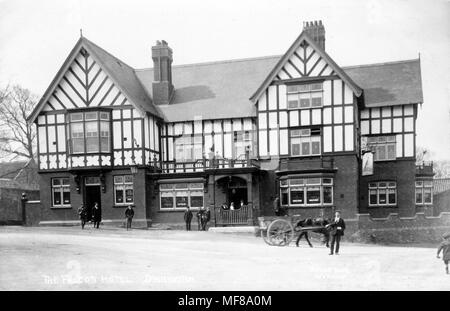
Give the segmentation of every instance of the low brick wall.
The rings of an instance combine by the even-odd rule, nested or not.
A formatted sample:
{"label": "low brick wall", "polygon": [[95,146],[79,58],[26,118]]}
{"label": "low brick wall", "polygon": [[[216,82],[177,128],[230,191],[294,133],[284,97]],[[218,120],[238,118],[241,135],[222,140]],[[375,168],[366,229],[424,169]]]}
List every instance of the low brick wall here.
{"label": "low brick wall", "polygon": [[450,213],[446,212],[436,216],[426,216],[425,213],[417,213],[412,217],[401,217],[396,213],[392,213],[384,218],[374,218],[367,214],[358,214],[356,219],[352,219],[347,221],[346,239],[353,242],[376,243],[386,244],[389,243],[435,243],[441,241],[444,233],[450,231]]}
{"label": "low brick wall", "polygon": [[18,225],[22,224],[22,203],[21,199],[22,197],[22,193],[26,193],[27,197],[33,200],[39,198],[39,191],[23,189],[11,188],[0,188],[0,225]]}

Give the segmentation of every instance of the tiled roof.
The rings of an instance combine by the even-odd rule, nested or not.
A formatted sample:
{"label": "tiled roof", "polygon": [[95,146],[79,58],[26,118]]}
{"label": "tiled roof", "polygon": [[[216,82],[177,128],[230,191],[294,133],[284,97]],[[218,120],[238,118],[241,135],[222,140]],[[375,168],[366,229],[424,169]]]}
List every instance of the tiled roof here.
{"label": "tiled roof", "polygon": [[[256,115],[256,107],[249,99],[252,94],[262,82],[279,59],[279,56],[225,61],[176,66],[172,66],[172,76],[175,93],[173,100],[169,105],[158,105],[166,119],[171,122],[195,119],[199,115],[204,119],[214,119],[240,117],[250,117]],[[150,94],[152,93],[153,69],[136,70],[137,76]]]}
{"label": "tiled roof", "polygon": [[107,73],[113,77],[111,78],[118,83],[119,88],[123,89],[124,93],[133,103],[137,105],[145,111],[153,114],[157,116],[161,116],[159,111],[153,104],[151,98],[147,93],[136,76],[134,69],[92,42],[85,38],[82,38],[83,43],[90,48],[91,52],[95,53],[97,57],[105,68]]}
{"label": "tiled roof", "polygon": [[422,103],[423,99],[421,78],[420,59],[411,60],[358,66],[347,67],[343,67],[344,71],[364,90],[364,102],[367,107],[376,107],[414,103]]}
{"label": "tiled roof", "polygon": [[434,181],[434,194],[436,194],[450,190],[450,178],[435,178]]}
{"label": "tiled roof", "polygon": [[[187,120],[192,120],[199,115],[204,119],[214,119],[251,116],[256,116],[255,105],[248,99],[277,63],[281,56],[270,56],[266,57],[176,66],[172,67],[173,82],[175,89],[175,96],[171,104],[159,106],[167,121],[173,122]],[[423,102],[421,84],[419,59],[405,61],[347,67],[341,67],[355,83],[362,87],[364,92],[365,106],[370,107]],[[148,93],[152,93],[153,69],[140,69],[135,72]]]}

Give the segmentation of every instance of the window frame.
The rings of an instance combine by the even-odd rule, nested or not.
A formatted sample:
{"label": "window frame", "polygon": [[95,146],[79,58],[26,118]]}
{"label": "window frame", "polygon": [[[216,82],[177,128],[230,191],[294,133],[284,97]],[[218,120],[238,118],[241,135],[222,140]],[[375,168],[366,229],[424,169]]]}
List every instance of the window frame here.
{"label": "window frame", "polygon": [[[416,180],[415,183],[415,204],[418,205],[432,205],[433,203],[433,181],[427,180]],[[430,192],[430,202],[425,202],[425,190],[429,190]],[[417,194],[421,194],[421,200],[419,203],[417,200]],[[431,184],[426,185],[426,182],[431,182]],[[420,192],[417,191],[419,190]]]}
{"label": "window frame", "polygon": [[[322,155],[322,133],[321,129],[311,128],[290,128],[288,135],[290,152],[289,157],[313,157]],[[299,139],[299,154],[294,154],[293,151],[294,150],[293,145],[293,139]],[[308,142],[309,150],[309,154],[303,154],[303,144]],[[319,149],[319,153],[313,153],[313,143],[318,143]],[[293,135],[294,131],[299,131],[299,135]]]}
{"label": "window frame", "polygon": [[[100,109],[90,110],[68,112],[67,117],[68,124],[69,150],[71,155],[94,154],[103,154],[112,152],[112,132],[111,123],[112,125],[111,111]],[[82,131],[82,137],[73,137],[73,128],[74,124],[81,125]],[[87,130],[88,124],[95,124],[96,126],[96,135],[92,136],[87,136]],[[88,139],[96,139],[96,150],[87,151],[88,145]],[[82,151],[74,152],[74,139],[82,141]],[[103,150],[103,145],[102,141],[105,137],[107,141],[107,149]],[[95,118],[88,118],[86,117],[91,114],[95,114]],[[75,115],[79,115],[82,117],[74,119]],[[109,135],[104,135],[106,133]],[[107,131],[103,130],[107,129]]]}
{"label": "window frame", "polygon": [[[113,175],[113,189],[114,195],[113,193],[114,206],[123,206],[134,205],[135,192],[134,187],[134,176],[130,174],[121,174],[117,175]],[[127,193],[126,195],[127,190],[130,190],[130,184],[131,186],[131,190],[133,191],[132,198],[133,198],[132,202],[127,202]],[[117,195],[116,191],[121,189],[122,193],[123,202],[117,202]],[[116,177],[121,177],[124,179],[120,182],[116,181]],[[131,181],[126,181],[126,177],[131,177]]]}
{"label": "window frame", "polygon": [[[307,83],[295,84],[287,84],[286,91],[286,106],[288,111],[293,110],[308,109],[321,108],[325,105],[323,100],[324,96],[323,81],[320,82]],[[297,103],[297,107],[291,107],[289,98],[296,95],[298,96]],[[302,94],[304,97],[308,97],[309,102],[309,106],[302,106],[301,101],[307,98],[302,98]],[[314,106],[313,103],[313,98],[321,98],[321,104]],[[288,88],[296,87],[298,89],[293,91]],[[318,89],[313,88],[313,86],[317,86],[320,85],[320,88]],[[319,94],[321,95],[318,97],[312,95],[316,95]]]}
{"label": "window frame", "polygon": [[[291,208],[304,208],[325,207],[329,207],[333,206],[334,202],[334,178],[322,176],[318,177],[304,176],[306,177],[293,177],[282,179],[281,178],[279,186],[280,190],[280,194],[287,193],[287,204],[283,204],[281,201],[281,205]],[[316,188],[319,187],[320,203],[308,203],[308,189]],[[303,192],[303,198],[302,203],[294,204],[291,200],[291,193],[293,187],[296,191]],[[324,203],[324,188],[331,188],[331,202]]]}
{"label": "window frame", "polygon": [[[397,142],[396,135],[378,135],[374,136],[367,136],[367,144],[368,148],[372,150],[374,155],[373,160],[376,162],[393,161],[397,161]],[[385,158],[381,159],[379,157],[380,153],[378,149],[384,148]],[[394,157],[389,159],[389,147],[393,147],[394,153]],[[385,138],[385,141],[381,141],[382,138]],[[372,140],[378,140],[376,141],[370,141]]]}
{"label": "window frame", "polygon": [[[68,177],[53,177],[55,178],[51,178],[51,208],[71,208],[71,203],[70,178]],[[54,199],[55,189],[59,189],[60,196],[61,200],[61,204],[56,204],[54,203]],[[67,204],[64,203],[64,192],[68,192],[69,194],[69,203]],[[60,180],[59,185],[55,185],[54,182],[56,180]],[[67,180],[67,184],[63,184],[63,180]],[[64,189],[68,189],[70,191],[64,191]]]}
{"label": "window frame", "polygon": [[[183,211],[188,207],[177,207],[177,193],[182,192],[187,192],[187,203],[191,210],[198,210],[202,207],[205,207],[204,184],[201,182],[190,182],[189,181],[182,183],[163,183],[159,184],[159,211]],[[202,196],[202,206],[196,207],[192,207],[192,197],[198,197],[193,195],[191,194],[200,192],[201,190]],[[172,207],[162,207],[162,197],[172,198]],[[186,183],[186,187],[177,187],[177,185],[182,185]]]}
{"label": "window frame", "polygon": [[[372,181],[368,183],[368,207],[397,207],[398,205],[397,181],[391,181],[388,180],[384,181]],[[386,198],[386,203],[380,203],[380,190],[384,191]],[[377,203],[371,203],[371,191],[376,191],[376,197]],[[395,202],[390,204],[390,191],[394,190],[395,198]],[[387,184],[384,187],[383,184]]]}

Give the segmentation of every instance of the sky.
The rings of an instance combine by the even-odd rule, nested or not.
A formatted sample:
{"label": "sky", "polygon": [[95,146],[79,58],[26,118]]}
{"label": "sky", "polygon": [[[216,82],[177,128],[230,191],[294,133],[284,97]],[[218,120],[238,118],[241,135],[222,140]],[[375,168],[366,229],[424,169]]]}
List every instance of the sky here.
{"label": "sky", "polygon": [[419,109],[417,123],[417,145],[428,149],[432,160],[450,160],[450,2],[442,0],[375,0],[318,0],[314,1],[292,0],[242,0],[238,1],[174,0],[153,1],[119,0],[0,0],[0,86],[17,83],[39,95],[43,94],[79,37],[81,27],[85,36],[134,68],[152,68],[151,47],[158,40],[166,40],[174,51],[174,65],[182,64],[283,54],[301,32],[304,21],[323,20],[326,32],[326,50],[339,66],[347,66],[418,58],[420,52],[424,103]]}

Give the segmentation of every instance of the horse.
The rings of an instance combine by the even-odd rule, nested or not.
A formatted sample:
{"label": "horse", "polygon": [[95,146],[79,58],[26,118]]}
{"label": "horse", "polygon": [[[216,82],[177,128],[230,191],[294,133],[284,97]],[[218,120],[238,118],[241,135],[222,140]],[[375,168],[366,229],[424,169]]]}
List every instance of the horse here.
{"label": "horse", "polygon": [[307,219],[300,220],[296,223],[295,228],[296,231],[302,231],[298,237],[296,243],[297,248],[301,239],[304,236],[310,247],[313,247],[309,239],[308,234],[308,230],[304,230],[300,228],[307,227],[320,227],[313,230],[309,230],[315,233],[323,234],[323,243],[326,244],[326,247],[329,247],[329,242],[330,236],[329,229],[325,226],[330,223],[327,219],[321,218],[305,218]]}

